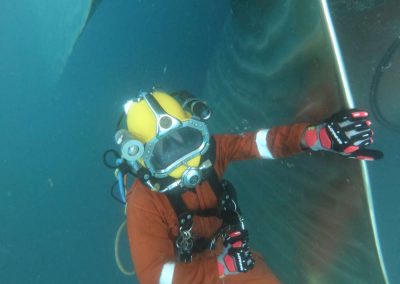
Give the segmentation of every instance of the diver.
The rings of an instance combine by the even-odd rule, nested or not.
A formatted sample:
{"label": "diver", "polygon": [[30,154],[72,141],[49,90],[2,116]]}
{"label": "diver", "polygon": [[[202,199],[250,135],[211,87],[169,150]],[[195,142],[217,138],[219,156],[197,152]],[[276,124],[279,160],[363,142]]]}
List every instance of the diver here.
{"label": "diver", "polygon": [[131,253],[139,283],[195,283],[281,283],[259,254],[251,250],[249,234],[236,195],[234,186],[222,176],[232,161],[255,159],[274,159],[291,156],[306,151],[331,151],[348,158],[364,160],[375,160],[384,157],[382,152],[365,148],[373,142],[371,126],[367,111],[354,109],[344,110],[335,114],[320,124],[298,123],[238,135],[234,134],[210,135],[206,123],[212,113],[206,103],[193,97],[190,93],[182,91],[169,94],[154,89],[140,92],[136,98],[128,101],[124,106],[127,129],[120,127],[115,136],[116,141],[121,149],[120,163],[117,171],[121,181],[126,174],[132,174],[137,178],[128,192],[121,191],[122,201],[126,202],[127,227]]}

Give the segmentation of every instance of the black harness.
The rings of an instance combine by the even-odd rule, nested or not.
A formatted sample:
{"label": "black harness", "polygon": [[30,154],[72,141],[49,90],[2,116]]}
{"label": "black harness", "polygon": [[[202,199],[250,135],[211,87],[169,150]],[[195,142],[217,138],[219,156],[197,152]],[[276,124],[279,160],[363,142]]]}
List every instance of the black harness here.
{"label": "black harness", "polygon": [[[218,175],[212,165],[203,175],[203,182],[208,182],[218,201],[216,208],[210,208],[203,210],[189,210],[184,202],[182,198],[182,194],[187,191],[194,190],[193,188],[177,188],[164,192],[173,208],[178,218],[179,234],[175,241],[177,256],[178,261],[188,263],[192,262],[192,254],[208,249],[213,249],[215,242],[219,237],[224,237],[226,230],[233,229],[244,230],[244,224],[238,204],[235,190],[232,184],[226,180],[219,180]],[[216,217],[222,219],[223,223],[213,239],[198,238],[194,239],[192,235],[193,219],[194,215],[202,217]],[[125,162],[117,167],[124,174],[129,173],[140,179],[143,184],[151,189],[153,184],[157,184],[157,188],[164,188],[174,182],[173,177],[168,177],[160,179],[154,179],[148,169],[143,167],[134,173],[130,169],[129,165]],[[216,143],[213,137],[210,140],[210,146],[207,152],[202,157],[202,162],[209,160],[213,166],[215,164],[216,154]],[[106,164],[106,152],[103,157]]]}
{"label": "black harness", "polygon": [[[217,198],[218,202],[217,208],[210,208],[203,210],[199,210],[193,211],[188,209],[181,196],[185,191],[194,189],[178,188],[165,193],[176,213],[178,220],[179,234],[175,241],[177,256],[178,261],[188,263],[192,262],[192,254],[208,249],[212,249],[216,239],[219,235],[223,234],[223,229],[228,227],[237,226],[244,229],[243,221],[240,210],[237,203],[236,193],[234,187],[229,181],[225,180],[220,181],[214,168],[212,166],[203,182],[208,182]],[[191,232],[193,224],[193,219],[194,215],[202,217],[208,217],[215,216],[222,219],[223,223],[219,231],[213,239],[198,238],[194,239]],[[203,159],[210,159],[213,164],[215,160],[215,142],[212,138],[209,150]]]}

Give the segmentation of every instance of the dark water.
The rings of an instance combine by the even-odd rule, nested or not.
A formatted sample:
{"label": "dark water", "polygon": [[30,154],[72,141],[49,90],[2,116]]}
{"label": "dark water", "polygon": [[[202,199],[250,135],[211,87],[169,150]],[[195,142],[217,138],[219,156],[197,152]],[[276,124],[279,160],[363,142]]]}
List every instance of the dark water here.
{"label": "dark water", "polygon": [[[0,283],[136,283],[134,277],[126,277],[119,271],[114,259],[114,240],[117,229],[124,218],[123,207],[110,198],[109,187],[113,181],[113,174],[103,166],[101,159],[103,151],[113,145],[114,130],[123,103],[140,89],[154,86],[169,90],[186,89],[209,100],[210,105],[231,104],[223,113],[235,113],[234,125],[227,125],[227,131],[253,130],[262,124],[256,113],[242,111],[235,106],[235,101],[244,101],[243,97],[229,97],[233,82],[224,82],[225,90],[212,94],[214,69],[218,62],[229,32],[225,26],[232,18],[231,1],[164,1],[103,0],[94,13],[60,74],[47,58],[63,44],[48,41],[49,33],[60,33],[68,35],[68,28],[50,24],[54,19],[45,25],[39,21],[42,17],[32,17],[32,13],[50,13],[44,5],[33,5],[27,1],[5,1],[0,4],[0,124],[3,136],[0,141],[2,178],[0,184]],[[398,181],[395,176],[399,158],[393,143],[398,137],[382,129],[385,143],[378,144],[388,152],[390,166],[381,162],[372,173],[374,197],[382,244],[391,283],[400,283],[400,249],[398,242],[400,217],[397,209]],[[249,208],[246,214],[254,234],[255,244],[264,254],[272,267],[284,279],[296,279],[296,274],[285,278],[285,270],[294,269],[299,279],[306,279],[297,266],[279,255],[289,253],[299,245],[302,257],[307,257],[308,249],[296,239],[286,245],[279,234],[290,235],[291,230],[280,223],[269,227],[282,229],[271,233],[271,239],[263,244],[268,232],[257,229],[259,223],[276,222],[253,209],[251,193],[248,198],[243,194],[243,205]],[[261,201],[258,205],[266,215],[279,211],[283,203],[293,205],[297,197],[305,202],[300,206],[308,207],[307,191],[292,194],[297,189],[293,185],[283,196],[273,188],[265,197],[277,197],[265,202],[271,207],[265,209]],[[273,174],[285,180],[285,172],[302,163],[298,158],[291,161],[277,161]],[[305,76],[292,80],[277,74],[286,83],[273,85],[274,90],[292,91],[282,85],[305,86]],[[293,119],[276,110],[269,113],[260,113],[260,117],[266,119],[273,115],[284,124]],[[121,249],[122,259],[128,268],[130,263],[126,240],[122,238]],[[251,175],[235,180],[239,186],[244,188]],[[278,104],[287,105],[282,98],[273,98],[271,109]],[[289,54],[296,42],[285,40],[284,44]],[[256,25],[242,32],[252,33],[261,31]],[[262,169],[271,167],[263,162],[253,162]],[[381,173],[390,171],[392,176],[381,179]],[[244,78],[253,76],[252,72],[243,74]],[[364,88],[362,84],[355,84],[355,88]],[[280,20],[280,11],[273,19]],[[244,166],[241,170],[246,173],[250,171]],[[305,22],[303,32],[310,26]],[[292,216],[289,211],[283,220]],[[312,159],[320,163],[320,156]],[[275,258],[267,255],[268,249]],[[298,38],[305,36],[299,31]]]}

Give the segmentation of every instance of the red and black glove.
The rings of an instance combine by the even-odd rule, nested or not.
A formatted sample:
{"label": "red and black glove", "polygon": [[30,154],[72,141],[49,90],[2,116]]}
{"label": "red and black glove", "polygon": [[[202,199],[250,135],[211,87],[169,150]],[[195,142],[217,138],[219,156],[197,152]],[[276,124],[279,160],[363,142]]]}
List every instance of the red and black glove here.
{"label": "red and black glove", "polygon": [[224,241],[224,248],[223,252],[219,255],[217,259],[218,263],[218,270],[220,278],[221,278],[227,275],[231,275],[249,271],[254,267],[255,262],[252,257],[248,244],[249,240],[247,230],[236,230],[229,233],[226,237]]}
{"label": "red and black glove", "polygon": [[370,127],[371,123],[368,117],[368,113],[363,110],[352,109],[348,110],[344,110],[333,115],[321,124],[315,126],[311,126],[306,129],[303,139],[303,144],[314,151],[322,150],[335,152],[339,154],[350,158],[354,158],[362,160],[377,160],[383,158],[383,152],[376,150],[368,149],[364,148],[368,146],[373,142],[373,132]]}

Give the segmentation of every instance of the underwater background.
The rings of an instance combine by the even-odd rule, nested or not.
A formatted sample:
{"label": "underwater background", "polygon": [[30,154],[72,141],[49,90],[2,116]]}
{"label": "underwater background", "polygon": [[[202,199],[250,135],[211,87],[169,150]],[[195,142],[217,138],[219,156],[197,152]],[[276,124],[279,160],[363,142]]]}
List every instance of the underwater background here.
{"label": "underwater background", "polygon": [[[102,156],[106,149],[115,148],[114,133],[123,104],[140,90],[154,87],[169,91],[185,89],[208,102],[215,113],[209,125],[213,133],[251,131],[297,121],[318,122],[347,104],[341,92],[340,81],[318,1],[222,0],[218,1],[102,0],[15,1],[3,0],[0,4],[0,122],[1,129],[0,230],[0,283],[137,283],[135,277],[122,275],[115,261],[114,243],[118,228],[125,218],[123,206],[111,199],[110,190],[115,174],[103,165]],[[288,159],[272,161],[248,161],[232,165],[227,175],[237,188],[241,205],[249,228],[252,247],[263,254],[268,264],[284,283],[385,283],[385,271],[379,258],[373,219],[374,214],[388,280],[392,283],[400,283],[400,212],[398,208],[400,182],[397,176],[400,156],[396,142],[400,134],[399,97],[400,52],[394,47],[373,90],[371,85],[382,57],[400,33],[400,4],[397,0],[377,1],[369,0],[338,1],[329,1],[356,106],[371,110],[376,142],[373,147],[384,150],[386,159],[368,164],[370,187],[365,182],[359,162],[323,153],[304,154]],[[125,267],[132,269],[126,236],[123,232],[119,246],[120,257]]]}

